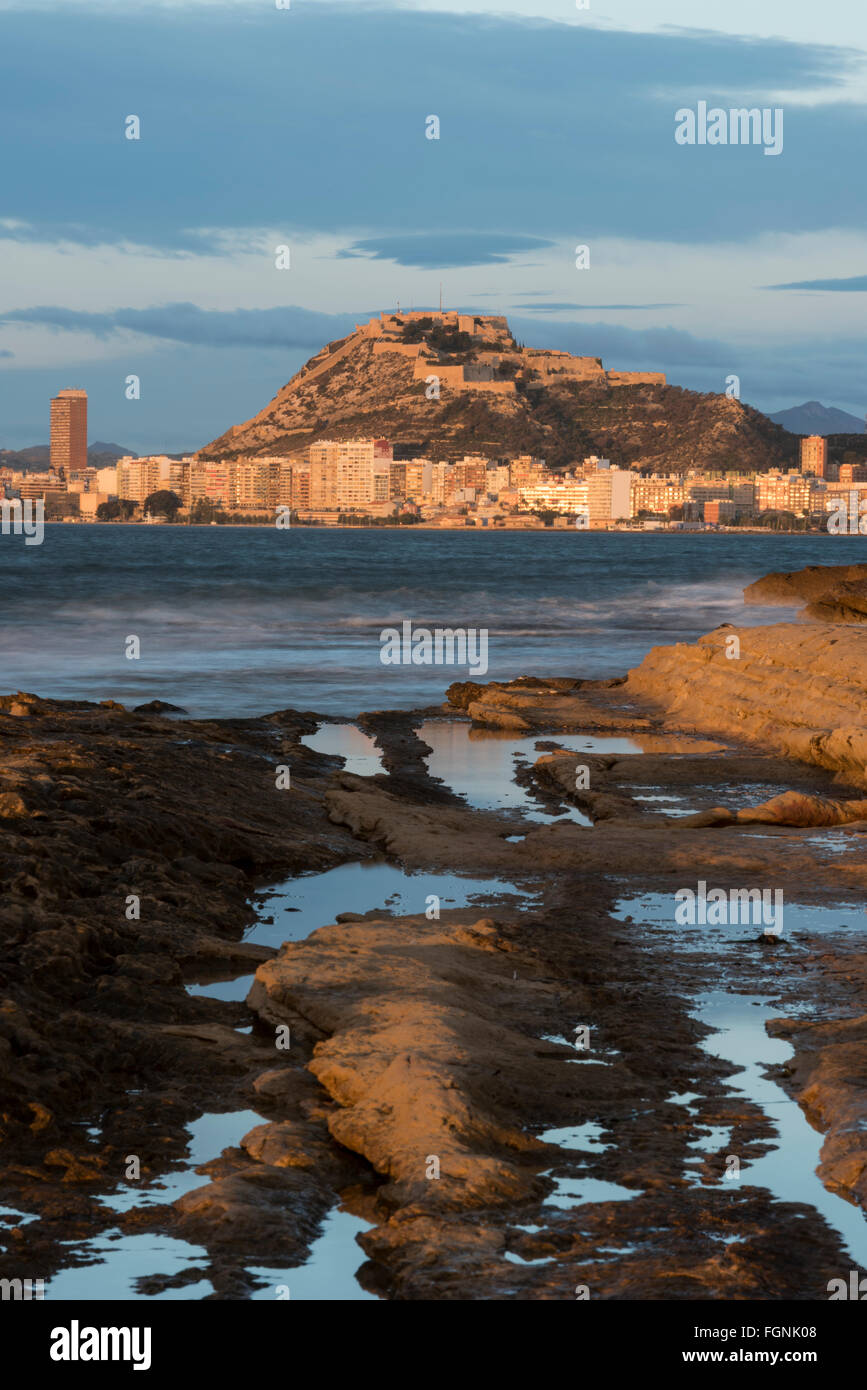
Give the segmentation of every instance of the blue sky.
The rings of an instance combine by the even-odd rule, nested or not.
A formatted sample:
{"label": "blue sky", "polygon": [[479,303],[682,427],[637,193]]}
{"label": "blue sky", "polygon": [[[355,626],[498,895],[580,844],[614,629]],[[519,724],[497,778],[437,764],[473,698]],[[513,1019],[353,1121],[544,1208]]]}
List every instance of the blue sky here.
{"label": "blue sky", "polygon": [[[256,412],[314,350],[382,307],[436,304],[441,281],[447,306],[507,314],[522,341],[600,355],[610,368],[664,369],[674,383],[710,392],[738,374],[743,398],[769,412],[814,397],[864,415],[867,284],[867,185],[862,170],[867,131],[867,17],[837,0],[820,7],[662,0],[650,7],[629,1],[582,10],[563,0],[385,6],[293,0],[289,11],[263,0],[63,4],[0,0],[0,251],[0,445],[15,448],[47,439],[48,397],[65,385],[89,389],[91,438],[114,439],[139,451],[192,449]],[[783,108],[784,152],[770,159],[757,147],[678,146],[674,112],[704,100],[710,105]],[[130,372],[141,377],[141,400],[126,401],[123,382]],[[128,115],[140,117],[141,140],[123,137]],[[291,269],[275,268],[277,246],[291,247]],[[590,246],[590,269],[576,269],[575,247]],[[440,140],[425,139],[425,120],[439,116]]]}

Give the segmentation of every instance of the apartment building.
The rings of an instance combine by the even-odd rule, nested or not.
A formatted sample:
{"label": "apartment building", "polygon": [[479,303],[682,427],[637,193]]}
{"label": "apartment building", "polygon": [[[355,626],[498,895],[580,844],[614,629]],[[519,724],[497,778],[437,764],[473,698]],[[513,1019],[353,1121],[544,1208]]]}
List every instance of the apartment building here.
{"label": "apartment building", "polygon": [[819,478],[825,478],[827,473],[827,440],[821,436],[816,435],[806,437],[800,441],[800,471],[805,474],[810,473]]}
{"label": "apartment building", "polygon": [[465,455],[462,460],[456,462],[454,466],[455,487],[460,490],[471,488],[480,493],[486,492],[487,486],[488,458],[478,455]]}
{"label": "apartment building", "polygon": [[272,465],[267,459],[253,459],[249,460],[239,460],[234,464],[231,490],[233,506],[238,509],[256,510],[263,511],[269,509],[272,487]]}
{"label": "apartment building", "polygon": [[310,507],[315,510],[361,507],[370,502],[389,500],[393,453],[387,440],[360,439],[347,441],[321,441],[309,446],[308,457],[310,476]]}
{"label": "apartment building", "polygon": [[756,507],[758,511],[779,510],[801,515],[823,508],[825,504],[826,484],[815,476],[807,477],[797,471],[784,474],[773,472],[758,477],[756,481]]}
{"label": "apartment building", "polygon": [[454,493],[456,485],[455,481],[454,466],[447,462],[436,462],[432,467],[431,480],[431,497],[434,503],[444,505],[450,500]]}
{"label": "apartment building", "polygon": [[[115,469],[99,470],[97,477],[99,490],[114,492],[120,498],[142,503],[151,493],[161,490],[171,490],[184,501],[188,460],[178,460],[162,455],[137,458],[126,456],[120,459]],[[114,482],[114,487],[103,488],[100,480],[104,473],[107,482]]]}
{"label": "apartment building", "polygon": [[644,513],[667,517],[672,508],[682,506],[684,501],[684,486],[682,478],[676,475],[643,477],[633,473],[631,488],[631,516],[637,517]]}
{"label": "apartment building", "polygon": [[633,475],[630,470],[611,468],[599,468],[587,476],[589,524],[591,528],[604,526],[613,521],[628,519],[631,515],[632,499],[632,483]]}
{"label": "apartment building", "polygon": [[510,462],[510,486],[517,490],[544,481],[548,473],[544,459],[527,456],[517,456]]}
{"label": "apartment building", "polygon": [[545,483],[538,483],[519,489],[520,505],[529,510],[550,510],[569,514],[586,513],[589,508],[589,485],[587,481],[578,479],[560,480],[555,479]]}
{"label": "apartment building", "polygon": [[185,505],[194,506],[197,502],[206,501],[220,504],[228,509],[233,506],[235,494],[234,465],[225,461],[191,460],[188,470],[188,486],[183,500]]}

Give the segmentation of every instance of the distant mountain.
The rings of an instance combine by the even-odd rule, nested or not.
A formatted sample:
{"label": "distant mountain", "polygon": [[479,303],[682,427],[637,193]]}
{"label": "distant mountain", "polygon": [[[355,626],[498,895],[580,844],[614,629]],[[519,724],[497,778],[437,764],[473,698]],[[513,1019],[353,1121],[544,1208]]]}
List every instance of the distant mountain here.
{"label": "distant mountain", "polygon": [[668,385],[663,373],[607,371],[596,357],[575,357],[564,351],[525,348],[516,342],[504,317],[418,312],[382,315],[325,347],[300,370],[254,418],[233,426],[199,451],[200,457],[215,459],[300,453],[318,439],[388,438],[398,458],[423,455],[439,461],[479,452],[491,458],[533,454],[555,469],[569,468],[590,454],[606,456],[615,464],[661,471],[731,469],[763,471],[797,463],[797,439],[757,410],[725,395],[699,393]]}
{"label": "distant mountain", "polygon": [[108,442],[100,441],[94,441],[88,447],[88,454],[110,455],[114,458],[118,458],[127,456],[132,457],[138,457],[133,451],[123,446]]}
{"label": "distant mountain", "polygon": [[[50,445],[31,446],[20,451],[0,450],[0,467],[8,467],[15,471],[44,471],[50,466]],[[110,467],[122,456],[138,457],[133,451],[113,443],[95,440],[88,448],[88,464],[94,467]]]}
{"label": "distant mountain", "polygon": [[817,401],[810,401],[801,405],[770,415],[770,419],[795,434],[828,436],[838,434],[842,435],[861,434],[865,433],[865,420],[835,407],[827,407]]}
{"label": "distant mountain", "polygon": [[0,450],[0,466],[10,468],[17,471],[43,471],[48,468],[50,455],[49,445],[35,446],[18,451]]}

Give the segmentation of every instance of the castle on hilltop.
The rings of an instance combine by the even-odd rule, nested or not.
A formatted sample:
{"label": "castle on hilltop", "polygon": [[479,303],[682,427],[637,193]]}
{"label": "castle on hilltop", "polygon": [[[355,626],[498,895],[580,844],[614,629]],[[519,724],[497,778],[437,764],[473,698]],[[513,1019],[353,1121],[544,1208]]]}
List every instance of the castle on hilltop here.
{"label": "castle on hilltop", "polygon": [[[413,377],[419,381],[435,375],[439,381],[459,388],[508,394],[516,391],[514,378],[503,375],[502,364],[511,360],[517,368],[529,368],[546,384],[559,377],[582,382],[620,386],[643,384],[666,385],[666,374],[654,372],[608,372],[597,357],[578,357],[561,350],[518,348],[504,316],[475,315],[443,310],[383,313],[364,324],[355,324],[355,335],[375,339],[374,353],[399,353],[413,360]],[[413,328],[420,333],[426,328],[439,329],[441,334],[467,335],[475,358],[472,362],[454,365],[443,362],[437,347],[424,339],[413,341]]]}

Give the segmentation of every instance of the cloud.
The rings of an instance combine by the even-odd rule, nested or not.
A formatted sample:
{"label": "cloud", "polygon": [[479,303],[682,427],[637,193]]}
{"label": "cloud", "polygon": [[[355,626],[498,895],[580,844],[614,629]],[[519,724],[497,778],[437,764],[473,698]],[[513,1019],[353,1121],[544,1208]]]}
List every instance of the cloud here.
{"label": "cloud", "polygon": [[0,359],[13,359],[15,355],[11,350],[2,349],[0,352]]}
{"label": "cloud", "polygon": [[699,338],[688,332],[668,327],[633,329],[601,322],[576,324],[546,322],[543,327],[538,321],[510,315],[509,321],[517,339],[531,347],[561,348],[578,355],[602,356],[608,367],[640,365],[648,369],[671,371],[676,368],[714,367],[733,370],[731,365],[739,356],[734,347],[716,340]]}
{"label": "cloud", "polygon": [[[201,251],[194,229],[256,226],[283,229],[285,239],[311,232],[360,237],[350,252],[411,266],[497,265],[526,248],[504,229],[541,239],[625,237],[686,242],[719,238],[721,229],[778,230],[863,226],[867,215],[866,181],[838,174],[860,167],[867,129],[867,110],[851,99],[850,79],[863,68],[864,55],[829,47],[701,33],[636,33],[524,20],[322,4],[281,14],[272,7],[145,10],[130,4],[97,16],[57,6],[50,19],[26,9],[5,14],[2,71],[4,98],[3,208],[10,219],[28,222],[9,234],[92,244],[127,241],[180,252]],[[726,103],[734,87],[752,104],[765,105],[785,83],[785,155],[769,161],[753,148],[679,147],[674,142],[674,112],[698,96]],[[125,115],[141,117],[141,140],[124,138]],[[810,106],[809,95],[839,89],[840,101]],[[425,140],[425,118],[440,116],[441,139]],[[32,72],[40,74],[39,103],[32,106]]]}
{"label": "cloud", "polygon": [[658,310],[684,307],[677,303],[611,304],[582,304],[570,302],[546,302],[523,303],[519,307],[519,312],[526,311],[532,311],[542,313],[551,313],[567,311],[591,312],[600,311],[615,311]]}
{"label": "cloud", "polygon": [[175,303],[146,309],[122,308],[107,312],[90,312],[55,306],[40,306],[0,313],[0,323],[39,326],[60,331],[85,333],[104,338],[125,331],[154,338],[201,346],[221,347],[302,349],[316,352],[327,341],[342,337],[353,330],[356,320],[353,315],[329,315],[291,306],[266,309],[206,310],[190,303]]}
{"label": "cloud", "polygon": [[[302,349],[313,354],[327,341],[345,336],[364,315],[328,315],[294,307],[228,311],[203,309],[188,302],[144,309],[122,308],[106,312],[92,312],[53,306],[38,306],[0,314],[0,323],[29,325],[104,337],[127,331],[158,339],[209,347]],[[666,327],[637,330],[603,323],[541,325],[537,320],[509,317],[519,339],[532,346],[564,347],[580,355],[612,355],[630,361],[723,365],[732,363],[734,349],[717,341],[700,339],[687,332]]]}
{"label": "cloud", "polygon": [[546,249],[555,244],[549,240],[532,236],[491,232],[457,232],[418,233],[400,236],[381,236],[358,241],[338,254],[338,259],[365,257],[380,260],[389,260],[406,267],[432,269],[508,263],[513,256],[526,252]]}
{"label": "cloud", "polygon": [[771,290],[803,290],[849,292],[862,292],[867,291],[867,275],[844,278],[819,279],[764,286],[763,288]]}

